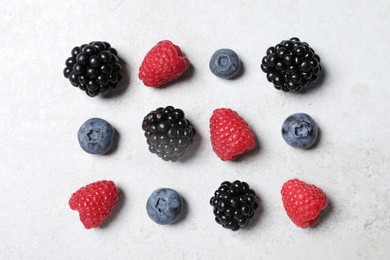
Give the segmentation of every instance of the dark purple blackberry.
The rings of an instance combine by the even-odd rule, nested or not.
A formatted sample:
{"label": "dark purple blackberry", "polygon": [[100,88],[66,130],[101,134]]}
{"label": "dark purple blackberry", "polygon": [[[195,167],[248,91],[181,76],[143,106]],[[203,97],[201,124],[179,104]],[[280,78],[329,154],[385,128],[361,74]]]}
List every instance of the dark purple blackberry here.
{"label": "dark purple blackberry", "polygon": [[151,153],[154,153],[165,161],[176,161],[183,156],[187,147],[192,144],[193,138],[196,134],[195,128],[191,124],[184,116],[184,112],[180,109],[176,109],[170,105],[164,108],[160,107],[146,115],[143,120],[142,125],[149,149]]}
{"label": "dark purple blackberry", "polygon": [[258,207],[258,205],[255,192],[251,189],[247,183],[236,180],[232,183],[226,181],[221,184],[218,190],[215,191],[214,196],[210,199],[210,203],[214,209],[214,213],[216,222],[224,227],[233,231],[237,231],[241,227],[246,227],[253,216],[255,211]]}
{"label": "dark purple blackberry", "polygon": [[119,63],[116,49],[112,48],[110,44],[106,42],[95,41],[88,44],[84,44],[79,47],[77,46],[72,49],[71,54],[72,56],[67,59],[65,63],[66,67],[63,71],[64,76],[69,79],[72,85],[79,88],[87,93],[88,96],[93,97],[97,96],[99,94],[105,95],[109,92],[114,90],[122,79],[122,67]]}
{"label": "dark purple blackberry", "polygon": [[310,46],[305,42],[301,42],[298,38],[294,37],[289,40],[285,40],[278,44],[267,49],[266,56],[263,56],[261,68],[267,75],[267,80],[273,83],[274,87],[279,90],[298,92],[308,87],[317,80],[318,76],[322,69],[320,63],[320,58]]}

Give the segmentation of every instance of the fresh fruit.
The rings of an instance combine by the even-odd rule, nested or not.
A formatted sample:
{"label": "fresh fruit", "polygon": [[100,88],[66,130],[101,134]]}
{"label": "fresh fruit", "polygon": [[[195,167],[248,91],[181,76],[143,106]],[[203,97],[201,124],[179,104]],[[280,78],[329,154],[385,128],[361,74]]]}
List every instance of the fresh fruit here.
{"label": "fresh fruit", "polygon": [[100,226],[102,223],[108,216],[115,205],[118,199],[118,191],[113,181],[103,180],[102,181],[98,181],[81,188],[77,192],[73,193],[69,201],[70,208],[79,212],[80,219],[86,229],[96,228]]}
{"label": "fresh fruit", "polygon": [[289,40],[285,40],[273,47],[268,48],[266,54],[263,58],[261,68],[267,75],[267,80],[273,83],[274,87],[279,90],[297,92],[308,88],[312,83],[316,81],[322,69],[320,62],[320,58],[310,46],[305,42],[301,42],[298,38],[294,37]]}
{"label": "fresh fruit", "polygon": [[72,56],[65,61],[66,67],[63,71],[64,76],[69,79],[72,85],[79,88],[87,93],[87,96],[94,97],[100,94],[104,95],[111,91],[115,90],[122,77],[122,67],[119,62],[116,49],[112,48],[110,44],[106,42],[96,41],[88,44],[84,44],[79,47],[77,46],[72,49],[71,54]]}
{"label": "fresh fruit", "polygon": [[224,227],[233,231],[237,231],[240,227],[242,228],[247,226],[250,220],[253,216],[255,211],[258,207],[258,205],[255,192],[251,189],[247,183],[236,180],[232,183],[226,181],[221,184],[218,190],[215,191],[214,196],[210,200],[210,204],[214,209],[215,221]]}
{"label": "fresh fruit", "polygon": [[166,188],[161,188],[156,190],[152,193],[148,199],[146,206],[147,213],[150,218],[156,223],[162,225],[171,224],[177,221],[180,217],[182,213],[183,207],[183,200],[179,193],[172,189]]}
{"label": "fresh fruit", "polygon": [[290,115],[283,123],[281,132],[284,139],[286,143],[296,148],[306,149],[314,145],[317,139],[318,133],[318,127],[315,121],[308,115],[304,113],[295,113],[297,114]]}
{"label": "fresh fruit", "polygon": [[170,41],[166,40],[161,41],[148,52],[145,57],[140,67],[139,72],[139,77],[147,87],[159,87],[177,78],[183,74],[189,67],[190,63],[186,56],[182,53],[181,49]]}
{"label": "fresh fruit", "polygon": [[111,125],[111,124],[104,120],[99,118],[92,118],[83,123],[78,132],[78,140],[81,148],[86,152],[92,154],[104,154],[108,152],[112,147],[114,143],[115,137],[115,129]]}
{"label": "fresh fruit", "polygon": [[164,108],[161,107],[147,114],[144,118],[142,124],[142,129],[146,132],[144,132],[150,152],[155,154],[166,161],[176,161],[184,155],[186,149],[192,144],[193,138],[196,134],[195,128],[191,124],[185,117],[184,112],[180,109],[176,109],[170,105]]}
{"label": "fresh fruit", "polygon": [[256,147],[256,142],[255,137],[251,129],[245,121],[238,114],[238,113],[228,108],[219,108],[214,111],[210,119],[210,131],[212,147],[215,152],[221,160],[232,160],[243,153]]}
{"label": "fresh fruit", "polygon": [[231,78],[237,75],[239,72],[241,68],[241,62],[238,56],[233,50],[229,49],[218,49],[212,56],[209,63],[209,67],[213,74],[219,77],[224,78]]}
{"label": "fresh fruit", "polygon": [[304,182],[297,179],[293,179],[288,181],[282,186],[281,193],[284,206],[287,214],[294,224],[295,224],[299,227],[304,228],[310,227],[316,224],[320,213],[328,204],[328,200],[326,194],[319,188],[314,185],[308,184]]}

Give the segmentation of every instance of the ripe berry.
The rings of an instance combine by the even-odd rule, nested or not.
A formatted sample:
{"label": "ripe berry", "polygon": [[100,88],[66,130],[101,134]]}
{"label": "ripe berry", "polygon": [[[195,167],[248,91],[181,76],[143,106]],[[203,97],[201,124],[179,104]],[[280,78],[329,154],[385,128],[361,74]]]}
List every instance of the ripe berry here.
{"label": "ripe berry", "polygon": [[210,133],[212,146],[214,151],[221,160],[232,160],[243,153],[256,147],[256,142],[255,137],[251,129],[245,121],[238,114],[238,113],[228,108],[222,108],[216,109],[210,119]]}
{"label": "ripe berry", "polygon": [[186,149],[192,144],[193,138],[196,134],[195,128],[191,124],[184,116],[184,112],[180,109],[176,109],[170,105],[164,108],[160,107],[146,115],[143,120],[142,125],[149,149],[150,152],[155,154],[166,161],[176,161],[184,155]]}
{"label": "ripe berry", "polygon": [[72,85],[80,88],[81,90],[86,91],[87,95],[94,97],[100,94],[104,95],[111,91],[115,90],[115,89],[122,78],[122,67],[119,63],[119,60],[117,56],[117,52],[108,42],[102,42],[96,41],[88,44],[84,44],[79,47],[72,48],[71,57],[67,59],[65,63],[66,67],[63,71],[64,76],[69,79]]}
{"label": "ripe berry", "polygon": [[295,224],[299,227],[304,228],[310,227],[316,224],[320,213],[328,204],[328,200],[326,194],[319,188],[314,185],[308,184],[304,182],[297,179],[293,179],[286,182],[282,187],[281,192],[283,204],[287,214],[294,224]]}
{"label": "ripe berry", "polygon": [[318,133],[318,127],[315,121],[308,115],[304,113],[297,113],[289,116],[283,123],[281,133],[282,131],[282,136],[286,143],[296,148],[305,149],[309,148],[314,145],[317,139]]}
{"label": "ripe berry", "polygon": [[210,200],[210,204],[214,209],[214,213],[216,222],[224,227],[233,231],[237,231],[240,227],[242,228],[247,226],[250,220],[253,216],[255,211],[258,207],[258,205],[255,192],[251,189],[247,183],[236,180],[232,183],[226,181],[221,184],[218,190],[215,191],[214,196]]}
{"label": "ripe berry", "polygon": [[179,193],[172,189],[166,188],[161,188],[156,190],[152,193],[148,199],[146,206],[147,213],[150,218],[156,223],[162,225],[171,224],[177,221],[180,217],[182,213],[183,209],[183,200]]}
{"label": "ripe berry", "polygon": [[238,56],[233,50],[227,49],[218,49],[212,56],[209,63],[209,67],[213,74],[219,77],[224,78],[231,78],[237,75],[239,72],[241,68],[241,62]]}
{"label": "ripe berry", "polygon": [[178,46],[167,40],[163,40],[165,41],[161,41],[148,52],[145,57],[140,67],[139,72],[139,77],[147,87],[159,87],[177,78],[183,74],[189,67],[190,63],[186,56],[182,52]]}
{"label": "ripe berry", "polygon": [[262,60],[261,68],[267,75],[267,80],[273,83],[274,87],[279,90],[298,92],[307,88],[314,82],[317,80],[318,76],[322,69],[320,62],[320,58],[308,44],[299,40],[298,38],[294,37],[289,40],[285,40],[273,47],[268,48],[266,54]]}
{"label": "ripe berry", "polygon": [[70,208],[79,212],[80,219],[86,229],[89,229],[99,227],[101,224],[108,216],[115,205],[118,199],[118,191],[113,181],[102,180],[104,181],[98,181],[81,188],[77,192],[73,193],[69,201]]}
{"label": "ripe berry", "polygon": [[78,132],[78,140],[81,148],[86,152],[92,154],[104,154],[108,152],[112,147],[114,143],[115,137],[115,129],[111,125],[111,124],[104,120],[99,118],[92,118],[83,123]]}

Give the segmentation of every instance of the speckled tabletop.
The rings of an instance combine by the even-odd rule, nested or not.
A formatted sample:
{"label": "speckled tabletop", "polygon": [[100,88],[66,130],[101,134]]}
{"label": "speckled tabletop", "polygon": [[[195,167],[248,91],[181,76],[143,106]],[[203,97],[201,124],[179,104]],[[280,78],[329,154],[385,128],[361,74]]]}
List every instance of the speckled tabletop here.
{"label": "speckled tabletop", "polygon": [[[389,163],[390,65],[388,51],[390,36],[390,1],[224,1],[220,0],[210,1],[10,1],[0,0],[0,83],[3,91],[0,97],[0,171],[1,175],[0,188],[0,259],[309,259],[390,259],[390,182]],[[118,93],[106,98],[91,98],[71,86],[62,74],[65,60],[73,47],[94,40],[108,40],[118,51],[125,64],[126,77]],[[271,87],[260,68],[261,60],[268,47],[294,35],[309,43],[321,57],[325,71],[323,80],[316,88],[304,94],[283,93]],[[155,108],[168,105],[182,108],[199,133],[185,160],[174,163],[166,162],[149,153],[141,127],[143,116]],[[246,119],[257,136],[259,148],[234,162],[223,162],[212,151],[209,136],[208,121],[213,110],[220,107],[231,107]],[[215,223],[209,199],[222,181],[237,179],[248,182],[259,196],[261,207],[248,229],[231,233]],[[138,69],[146,52],[159,41],[167,38],[180,46],[192,63],[192,68],[183,78],[162,89],[146,88],[137,77]],[[112,215],[102,228],[85,231],[76,212],[69,209],[68,201],[71,194],[81,186],[102,179],[112,179],[121,190],[119,202]],[[315,228],[299,229],[288,219],[281,202],[280,189],[284,181],[296,177],[321,187],[329,196],[330,204]],[[78,145],[76,134],[81,124],[90,117],[100,117],[109,121],[119,132],[119,141],[115,150],[105,157],[86,154]],[[149,194],[158,187],[175,188],[186,200],[186,214],[180,222],[169,226],[158,226],[147,217],[145,206]],[[307,150],[296,150],[283,141],[280,131],[283,119],[295,112],[309,113],[320,126],[320,140],[315,148]],[[243,75],[235,80],[223,80],[212,75],[208,67],[209,58],[218,48],[231,48],[237,52],[244,65]]]}

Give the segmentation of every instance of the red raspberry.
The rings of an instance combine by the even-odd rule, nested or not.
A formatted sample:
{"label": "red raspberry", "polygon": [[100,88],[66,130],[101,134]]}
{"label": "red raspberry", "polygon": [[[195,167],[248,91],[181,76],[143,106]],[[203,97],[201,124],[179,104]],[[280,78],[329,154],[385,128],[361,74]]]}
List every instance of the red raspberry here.
{"label": "red raspberry", "polygon": [[187,57],[182,53],[180,48],[172,43],[171,41],[165,40],[161,41],[148,52],[145,57],[143,61],[139,70],[139,77],[143,82],[146,86],[153,87],[158,87],[168,82],[177,78],[183,74],[189,67],[190,63]]}
{"label": "red raspberry", "polygon": [[304,182],[297,179],[293,179],[286,182],[283,186],[281,190],[282,198],[285,210],[292,221],[294,223],[299,227],[304,228],[310,227],[316,224],[321,210],[325,208],[328,204],[328,200],[326,194],[319,188],[313,185]]}
{"label": "red raspberry", "polygon": [[106,219],[115,205],[117,201],[118,197],[118,191],[113,181],[101,180],[103,181],[98,181],[81,188],[77,192],[73,193],[69,201],[70,208],[73,210],[79,210],[80,219],[86,229],[96,228]]}
{"label": "red raspberry", "polygon": [[248,125],[238,114],[238,113],[228,108],[215,109],[210,119],[210,131],[212,147],[221,160],[232,160],[243,153],[256,147],[256,142],[255,137],[251,129]]}

